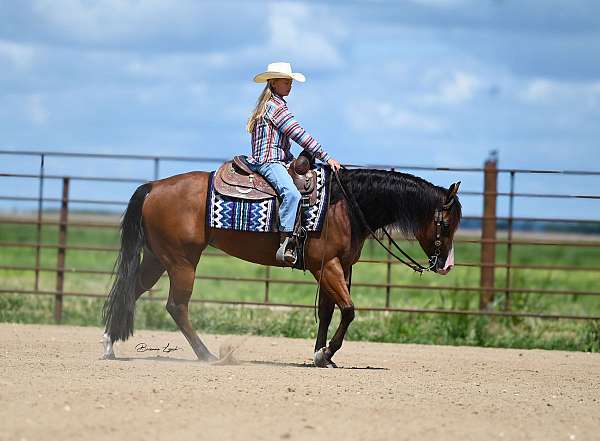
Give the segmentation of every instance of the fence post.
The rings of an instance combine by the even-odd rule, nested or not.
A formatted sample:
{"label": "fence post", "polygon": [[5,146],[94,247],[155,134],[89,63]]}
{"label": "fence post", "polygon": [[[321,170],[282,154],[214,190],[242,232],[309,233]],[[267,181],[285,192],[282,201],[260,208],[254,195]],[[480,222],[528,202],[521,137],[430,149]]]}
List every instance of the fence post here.
{"label": "fence post", "polygon": [[484,310],[489,309],[490,305],[494,300],[495,270],[495,257],[496,245],[494,241],[496,238],[496,211],[497,189],[497,162],[495,158],[491,158],[485,161],[484,170],[484,192],[483,215],[481,239],[481,269],[480,286],[481,288],[479,309]]}
{"label": "fence post", "polygon": [[60,214],[59,232],[58,243],[56,281],[55,308],[54,314],[55,322],[60,324],[62,317],[63,294],[64,278],[64,271],[66,248],[68,209],[69,179],[68,177],[63,177],[63,187]]}
{"label": "fence post", "polygon": [[154,159],[154,180],[158,180],[159,174],[159,164],[160,158],[156,157]]}
{"label": "fence post", "polygon": [[39,291],[39,281],[41,258],[41,250],[42,226],[43,199],[44,177],[44,169],[45,155],[42,153],[40,157],[40,169],[39,182],[38,207],[36,231],[36,244],[35,267],[35,291]]}
{"label": "fence post", "polygon": [[270,280],[270,266],[266,266],[265,269],[265,284],[264,299],[264,303],[269,303]]}
{"label": "fence post", "polygon": [[504,309],[508,312],[511,308],[511,277],[512,255],[513,224],[514,206],[514,195],[515,175],[515,171],[511,169],[510,176],[510,188],[509,205],[508,232],[507,239],[506,274],[506,278],[505,285],[507,289],[505,293],[505,300]]}

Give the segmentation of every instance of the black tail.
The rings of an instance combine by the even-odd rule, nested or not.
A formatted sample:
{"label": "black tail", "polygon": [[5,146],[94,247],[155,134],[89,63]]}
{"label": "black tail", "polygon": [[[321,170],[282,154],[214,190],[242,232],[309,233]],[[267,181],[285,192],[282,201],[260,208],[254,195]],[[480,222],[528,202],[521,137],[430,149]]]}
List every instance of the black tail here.
{"label": "black tail", "polygon": [[145,198],[151,190],[152,185],[149,183],[140,185],[132,196],[123,217],[121,224],[121,248],[113,270],[116,275],[115,280],[103,308],[103,319],[106,331],[110,336],[112,342],[119,340],[126,340],[133,334],[135,303],[135,288],[140,262],[141,252],[145,241],[142,220],[142,209]]}

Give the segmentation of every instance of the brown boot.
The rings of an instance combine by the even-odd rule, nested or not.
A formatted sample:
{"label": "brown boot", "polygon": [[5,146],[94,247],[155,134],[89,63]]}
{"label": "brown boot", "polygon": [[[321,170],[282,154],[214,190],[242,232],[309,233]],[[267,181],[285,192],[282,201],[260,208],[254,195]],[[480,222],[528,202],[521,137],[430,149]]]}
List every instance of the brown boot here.
{"label": "brown boot", "polygon": [[281,232],[280,246],[276,254],[276,260],[281,263],[291,266],[295,264],[297,258],[296,253],[296,240],[295,236],[291,233],[285,232]]}

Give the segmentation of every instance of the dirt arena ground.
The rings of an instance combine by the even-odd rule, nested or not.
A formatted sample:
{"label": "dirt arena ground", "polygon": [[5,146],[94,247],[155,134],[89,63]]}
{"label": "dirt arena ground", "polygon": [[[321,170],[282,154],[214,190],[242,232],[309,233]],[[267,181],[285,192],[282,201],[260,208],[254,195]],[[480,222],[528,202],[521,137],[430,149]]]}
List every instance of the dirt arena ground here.
{"label": "dirt arena ground", "polygon": [[[116,347],[118,361],[101,361],[100,328],[0,324],[0,440],[100,440],[109,439],[146,440],[270,440],[291,439],[363,440],[596,440],[600,439],[600,354],[348,342],[335,358],[341,369],[316,369],[310,365],[312,341],[281,338],[208,336],[204,339],[213,351],[228,344],[242,344],[236,353],[239,365],[211,366],[193,361],[193,353],[180,333],[140,331],[126,343]],[[140,342],[162,350],[157,352],[136,352],[136,346]],[[163,353],[165,345],[182,349]]]}

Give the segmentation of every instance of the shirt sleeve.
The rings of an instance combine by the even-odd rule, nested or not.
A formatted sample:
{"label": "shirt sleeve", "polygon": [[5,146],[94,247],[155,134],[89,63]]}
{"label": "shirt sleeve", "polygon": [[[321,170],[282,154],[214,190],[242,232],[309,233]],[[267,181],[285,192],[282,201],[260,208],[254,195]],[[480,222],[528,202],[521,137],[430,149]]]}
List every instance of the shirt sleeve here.
{"label": "shirt sleeve", "polygon": [[272,114],[269,115],[269,118],[277,129],[282,133],[292,139],[302,147],[312,153],[323,162],[327,162],[330,158],[329,154],[325,152],[322,146],[307,132],[300,125],[294,116],[285,105],[275,110]]}

